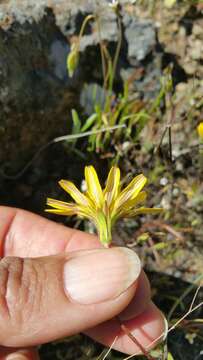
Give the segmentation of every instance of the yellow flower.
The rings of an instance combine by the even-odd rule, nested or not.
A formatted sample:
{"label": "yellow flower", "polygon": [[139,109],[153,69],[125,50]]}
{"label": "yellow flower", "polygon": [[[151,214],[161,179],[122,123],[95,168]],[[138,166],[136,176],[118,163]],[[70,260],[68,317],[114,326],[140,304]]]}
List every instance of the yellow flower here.
{"label": "yellow flower", "polygon": [[197,125],[197,130],[200,138],[203,140],[203,122],[200,122],[198,126]]}
{"label": "yellow flower", "polygon": [[85,178],[87,185],[87,189],[86,193],[82,193],[72,182],[65,180],[59,181],[59,185],[74,199],[75,203],[65,202],[49,198],[47,200],[47,205],[51,206],[54,209],[46,209],[47,212],[70,216],[73,215],[77,215],[80,217],[89,219],[96,225],[100,240],[103,245],[108,247],[112,239],[112,227],[119,218],[128,217],[133,217],[139,214],[159,213],[163,209],[157,208],[136,207],[146,199],[146,192],[142,190],[147,180],[143,174],[138,175],[130,182],[128,186],[121,190],[120,181],[120,171],[118,167],[112,167],[108,175],[106,183],[106,187],[102,190],[97,174],[93,166],[85,166]]}

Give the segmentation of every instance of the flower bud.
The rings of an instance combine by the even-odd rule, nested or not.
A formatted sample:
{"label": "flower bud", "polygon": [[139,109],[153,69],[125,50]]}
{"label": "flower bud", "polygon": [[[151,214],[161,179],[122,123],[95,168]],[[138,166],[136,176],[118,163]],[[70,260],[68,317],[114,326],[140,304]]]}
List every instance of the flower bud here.
{"label": "flower bud", "polygon": [[74,43],[71,47],[71,50],[67,58],[67,68],[69,76],[70,77],[72,77],[78,65],[79,61],[79,55],[78,44]]}

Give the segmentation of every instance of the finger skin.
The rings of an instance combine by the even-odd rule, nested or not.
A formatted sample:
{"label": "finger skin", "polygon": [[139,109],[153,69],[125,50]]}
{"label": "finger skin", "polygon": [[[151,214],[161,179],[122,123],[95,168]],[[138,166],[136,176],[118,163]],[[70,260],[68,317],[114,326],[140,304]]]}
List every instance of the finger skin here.
{"label": "finger skin", "polygon": [[[0,244],[4,244],[2,256],[10,256],[29,257],[53,255],[66,251],[73,251],[90,249],[102,247],[96,236],[63,226],[26,211],[18,209],[5,207],[0,207]],[[150,300],[150,288],[148,280],[145,274],[142,272],[134,301],[131,305],[131,309],[129,311],[129,315],[125,310],[125,318],[130,316],[130,312],[134,316],[142,311],[149,302]],[[136,301],[136,311],[134,305]]]}
{"label": "finger skin", "polygon": [[[30,257],[51,255],[57,254],[63,251],[75,251],[85,249],[98,248],[102,247],[96,236],[73,229],[64,226],[45,219],[39,216],[23,210],[5,207],[0,207],[0,244],[4,244],[3,249],[3,256],[9,256]],[[131,304],[130,305],[121,316],[121,319],[127,319],[131,317],[134,317],[144,310],[150,301],[151,296],[149,283],[147,278],[143,271],[142,271],[135,296]]]}
{"label": "finger skin", "polygon": [[[165,322],[162,314],[158,308],[151,302],[143,312],[139,315],[133,319],[126,321],[121,322],[129,329],[131,333],[142,345],[147,351],[154,347],[154,340],[158,338],[161,334],[165,332]],[[142,353],[140,349],[125,333],[121,331],[119,321],[115,318],[114,320],[108,321],[101,324],[96,327],[85,332],[89,336],[95,340],[109,347],[113,344],[113,348],[119,351],[129,354],[133,354],[137,355]],[[153,341],[153,346],[150,345]]]}
{"label": "finger skin", "polygon": [[53,255],[65,251],[74,251],[90,248],[97,248],[102,247],[96,236],[77,230],[66,227],[60,224],[55,223],[30,212],[18,209],[5,207],[0,207],[0,256],[10,256],[33,257]]}
{"label": "finger skin", "polygon": [[[75,334],[109,319],[120,313],[128,304],[131,300],[134,294],[136,286],[136,282],[127,290],[117,297],[113,299],[96,304],[82,305],[69,298],[65,292],[64,285],[64,265],[79,257],[79,262],[82,257],[81,252],[73,252],[74,256],[66,254],[36,258],[27,258],[5,257],[0,262],[0,344],[4,346],[30,346],[54,340],[58,338]],[[109,256],[111,250],[105,250]],[[98,256],[96,253],[96,260]]]}
{"label": "finger skin", "polygon": [[[54,223],[39,216],[26,211],[13,208],[4,207],[0,207],[0,246],[1,256],[8,256],[33,257],[57,254],[63,251],[76,251],[80,249],[88,249],[102,247],[95,236],[88,234]],[[150,300],[150,291],[148,283],[145,276],[141,274],[137,289],[129,311],[125,309],[124,317],[132,317],[144,312],[148,305]],[[103,332],[109,333],[115,325],[115,321],[111,320],[94,328],[93,335],[90,331],[89,334],[93,337],[101,338],[101,342],[107,345],[111,345],[109,338],[103,337]],[[154,315],[158,325],[157,329],[163,329],[163,318],[161,312],[157,310]],[[129,353],[128,348],[128,340],[124,336],[119,347],[120,351]],[[39,343],[43,343],[43,340],[48,341],[49,336],[45,333],[43,338],[39,336]],[[154,333],[154,340],[159,331]],[[116,307],[115,300],[111,306]],[[58,337],[62,336],[59,330]],[[42,330],[46,327],[42,325]],[[66,334],[67,336],[67,327]]]}
{"label": "finger skin", "polygon": [[143,270],[142,271],[138,280],[138,284],[135,295],[134,296],[132,300],[126,308],[119,314],[119,318],[121,321],[126,320],[128,320],[134,318],[142,313],[146,308],[149,304],[151,299],[151,291],[149,281],[146,275]]}

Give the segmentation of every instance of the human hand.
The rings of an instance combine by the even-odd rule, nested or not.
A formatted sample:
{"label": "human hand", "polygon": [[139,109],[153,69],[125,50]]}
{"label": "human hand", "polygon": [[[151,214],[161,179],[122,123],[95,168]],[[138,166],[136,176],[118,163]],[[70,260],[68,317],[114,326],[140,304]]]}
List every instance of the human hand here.
{"label": "human hand", "polygon": [[14,360],[29,359],[38,359],[38,354],[33,346],[66,336],[72,335],[82,331],[96,340],[108,346],[112,344],[113,340],[118,336],[114,346],[117,350],[130,354],[139,352],[139,348],[121,331],[119,323],[115,316],[119,316],[123,322],[129,329],[143,347],[148,348],[150,344],[164,332],[165,324],[163,315],[150,300],[150,288],[146,276],[140,267],[140,262],[132,250],[117,248],[103,249],[95,236],[60,225],[28,212],[12,208],[0,207],[0,280],[0,359]]}

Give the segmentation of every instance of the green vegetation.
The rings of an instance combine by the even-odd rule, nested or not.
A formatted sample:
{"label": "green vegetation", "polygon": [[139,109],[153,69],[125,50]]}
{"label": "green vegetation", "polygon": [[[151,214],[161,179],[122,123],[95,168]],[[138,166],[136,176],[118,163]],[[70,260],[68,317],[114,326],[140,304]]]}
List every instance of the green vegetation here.
{"label": "green vegetation", "polygon": [[[174,141],[177,145],[177,138],[174,133],[174,128],[178,117],[188,129],[192,129],[192,123],[202,109],[202,100],[197,85],[189,90],[180,100],[178,92],[173,83],[172,66],[166,67],[160,80],[160,89],[155,99],[145,102],[134,96],[131,90],[131,78],[124,82],[122,91],[118,93],[114,90],[114,81],[120,52],[122,44],[122,36],[119,7],[116,3],[114,9],[118,20],[118,42],[114,57],[112,59],[107,48],[101,40],[100,45],[102,70],[103,76],[103,101],[98,101],[97,93],[98,89],[96,85],[92,90],[92,102],[94,110],[88,118],[81,117],[76,110],[72,110],[72,120],[73,124],[72,133],[76,134],[88,130],[93,132],[87,139],[86,150],[92,154],[97,153],[99,158],[105,158],[107,151],[112,153],[108,164],[120,164],[121,158],[131,175],[135,174],[133,166],[139,166],[146,169],[150,179],[151,189],[155,188],[159,193],[152,198],[152,206],[158,198],[160,203],[165,209],[165,213],[156,220],[150,220],[146,217],[144,222],[127,221],[122,225],[128,235],[124,235],[126,245],[134,248],[142,253],[144,248],[144,261],[147,267],[151,270],[163,271],[177,263],[179,258],[186,256],[186,251],[185,235],[191,243],[191,235],[195,233],[198,226],[202,225],[201,215],[194,209],[195,203],[200,210],[203,198],[198,188],[199,181],[198,174],[201,168],[201,160],[198,164],[199,170],[194,170],[195,174],[189,183],[184,177],[184,172],[182,168],[181,176],[176,177],[177,168],[180,167],[182,153],[175,155]],[[202,320],[197,318],[190,322],[185,320],[188,315],[202,306],[200,301],[195,307],[194,303],[201,288],[197,287],[194,297],[195,286],[200,284],[202,277],[199,273],[201,268],[197,268],[197,275],[194,281],[194,285],[183,287],[182,294],[173,294],[169,291],[165,293],[164,300],[173,305],[168,309],[169,331],[167,338],[170,344],[170,332],[177,328],[181,329],[188,340],[192,344],[194,340],[201,341],[202,335],[200,329]],[[167,349],[166,341],[150,354],[149,359],[172,360],[176,358],[173,354],[175,345],[171,339],[172,350]],[[129,359],[134,357],[121,357],[110,349],[106,349],[99,356],[91,357],[95,359]],[[201,125],[194,127],[192,135],[196,139],[194,145],[198,159],[198,148],[201,155],[201,138],[198,142],[196,130],[201,134]],[[137,1],[135,6],[148,7],[149,12],[157,6],[157,2],[153,1],[147,2]],[[98,134],[94,132],[110,127],[122,125],[110,136],[109,132],[102,132]],[[165,0],[164,4],[167,10],[178,6],[177,2]],[[82,26],[83,30],[89,20],[99,22],[98,16],[90,15],[84,21]],[[67,62],[69,74],[73,75],[73,70],[70,65],[70,60],[73,55],[71,51]],[[187,106],[183,116],[179,109],[184,101],[187,101]],[[183,1],[181,5],[193,5],[200,3],[196,1]],[[182,203],[184,197],[191,204],[187,210]],[[148,254],[154,258],[154,266],[148,265]],[[155,134],[159,128],[159,134],[154,142],[153,134],[149,132],[150,127]],[[188,310],[184,302],[188,295],[191,302]],[[79,60],[79,40],[77,46],[73,46],[73,53],[77,47],[77,56]],[[136,146],[140,146],[138,161],[136,158],[138,152],[134,150]],[[137,240],[128,243],[129,235]],[[127,149],[121,148],[121,143],[127,143]],[[175,310],[178,311],[179,317],[173,317]],[[183,217],[186,212],[188,218],[183,221]],[[73,66],[75,72],[79,62]],[[192,147],[186,150],[187,155]],[[73,150],[75,150],[76,142],[74,142]],[[151,166],[146,162],[151,160]],[[159,288],[158,280],[155,285]],[[178,128],[179,133],[182,129]],[[157,185],[159,181],[159,190]]]}

